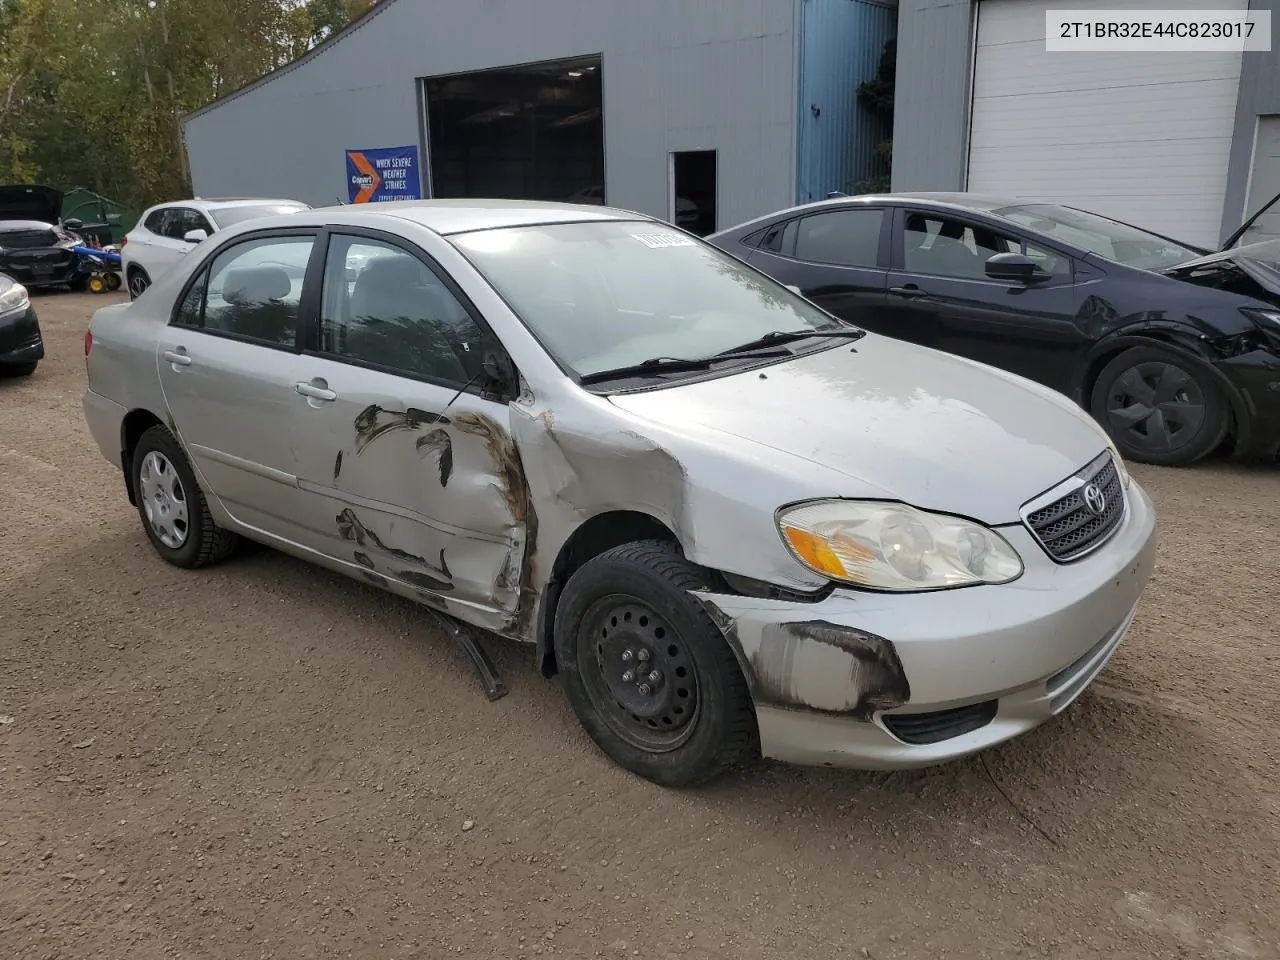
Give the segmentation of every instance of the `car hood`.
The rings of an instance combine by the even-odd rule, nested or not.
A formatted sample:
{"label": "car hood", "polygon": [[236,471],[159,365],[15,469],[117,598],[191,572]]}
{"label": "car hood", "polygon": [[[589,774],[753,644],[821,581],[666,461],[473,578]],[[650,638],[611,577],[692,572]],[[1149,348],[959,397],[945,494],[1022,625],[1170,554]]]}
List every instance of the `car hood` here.
{"label": "car hood", "polygon": [[1267,291],[1272,294],[1280,295],[1280,240],[1272,239],[1211,254],[1167,268],[1164,273],[1181,279],[1183,275],[1201,268],[1223,263],[1233,263]]}
{"label": "car hood", "polygon": [[0,186],[0,220],[18,220],[37,221],[49,224],[59,224],[63,197],[62,192],[53,188],[44,186],[11,184]]}
{"label": "car hood", "polygon": [[745,440],[772,451],[778,469],[805,472],[807,460],[816,475],[824,468],[855,482],[841,484],[830,495],[895,499],[923,508],[971,517],[990,524],[1018,523],[1020,506],[1083,468],[1110,445],[1101,428],[1064,396],[1025,379],[961,358],[872,334],[851,346],[844,344],[755,371],[664,389],[613,396],[614,405],[672,430],[695,425]]}

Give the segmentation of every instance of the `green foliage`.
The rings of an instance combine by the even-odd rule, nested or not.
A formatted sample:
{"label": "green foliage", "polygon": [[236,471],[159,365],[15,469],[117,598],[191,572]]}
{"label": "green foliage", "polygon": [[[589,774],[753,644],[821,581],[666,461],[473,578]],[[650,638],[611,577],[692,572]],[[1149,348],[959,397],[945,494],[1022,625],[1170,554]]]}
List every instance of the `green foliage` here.
{"label": "green foliage", "polygon": [[878,66],[876,78],[860,84],[858,91],[858,104],[880,120],[882,128],[890,136],[877,144],[874,153],[875,158],[873,175],[856,183],[855,193],[876,193],[887,192],[890,188],[892,161],[892,133],[896,70],[896,38],[892,38],[885,44]]}
{"label": "green foliage", "polygon": [[180,117],[290,61],[364,13],[379,0],[0,0],[0,182],[41,182],[67,190],[81,185],[133,207],[190,195]]}

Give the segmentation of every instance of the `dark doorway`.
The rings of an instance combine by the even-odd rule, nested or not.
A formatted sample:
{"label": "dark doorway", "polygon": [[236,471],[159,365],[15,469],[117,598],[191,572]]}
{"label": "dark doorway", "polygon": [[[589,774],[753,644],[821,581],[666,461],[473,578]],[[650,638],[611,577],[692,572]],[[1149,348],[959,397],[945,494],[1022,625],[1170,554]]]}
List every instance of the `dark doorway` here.
{"label": "dark doorway", "polygon": [[601,57],[594,56],[424,79],[427,110],[432,196],[443,198],[486,197],[604,203],[604,159]]}
{"label": "dark doorway", "polygon": [[717,155],[715,150],[677,152],[673,154],[673,174],[672,178],[674,223],[679,226],[699,236],[706,236],[716,231],[717,185]]}

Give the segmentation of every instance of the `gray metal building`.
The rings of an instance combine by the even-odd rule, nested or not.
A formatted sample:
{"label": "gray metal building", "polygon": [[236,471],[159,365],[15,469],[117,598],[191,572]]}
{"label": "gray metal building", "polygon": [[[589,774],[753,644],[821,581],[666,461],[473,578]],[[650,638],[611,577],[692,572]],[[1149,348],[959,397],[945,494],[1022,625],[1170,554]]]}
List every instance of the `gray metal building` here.
{"label": "gray metal building", "polygon": [[[900,6],[892,183],[895,190],[968,190],[1065,200],[1194,243],[1216,247],[1247,217],[1280,192],[1280,46],[1268,52],[1048,52],[1045,47],[1045,11],[1110,8],[1096,0],[902,0]],[[1275,9],[1277,0],[1124,0],[1125,9]],[[1269,213],[1250,233],[1249,240],[1280,235],[1280,226]]]}
{"label": "gray metal building", "polygon": [[320,206],[348,199],[347,151],[416,145],[421,195],[593,199],[671,219],[693,218],[699,233],[731,225],[778,208],[845,190],[873,172],[873,148],[890,133],[857,102],[857,85],[874,77],[885,42],[894,34],[896,0],[383,0],[368,15],[294,63],[183,118],[194,191],[201,196],[244,195],[289,197]]}

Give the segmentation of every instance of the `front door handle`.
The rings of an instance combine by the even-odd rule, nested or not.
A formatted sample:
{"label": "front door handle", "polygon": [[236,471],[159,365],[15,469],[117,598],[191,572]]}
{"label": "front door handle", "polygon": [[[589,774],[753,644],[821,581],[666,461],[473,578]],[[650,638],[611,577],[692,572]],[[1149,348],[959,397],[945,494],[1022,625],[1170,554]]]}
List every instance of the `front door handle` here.
{"label": "front door handle", "polygon": [[893,287],[889,288],[888,292],[893,295],[905,298],[916,298],[925,296],[927,294],[915,284],[907,284],[903,286]]}
{"label": "front door handle", "polygon": [[293,387],[297,393],[308,398],[327,402],[331,402],[337,399],[337,393],[327,388],[327,383],[323,380],[318,378],[314,381],[304,382],[296,382]]}
{"label": "front door handle", "polygon": [[176,351],[164,351],[162,355],[164,359],[172,364],[179,366],[189,366],[192,362],[191,357],[185,353],[184,348],[180,348]]}

